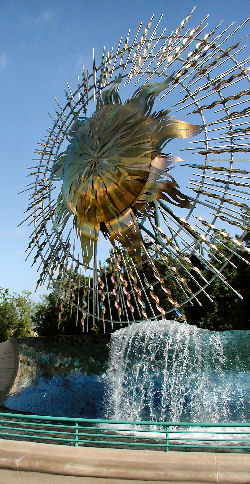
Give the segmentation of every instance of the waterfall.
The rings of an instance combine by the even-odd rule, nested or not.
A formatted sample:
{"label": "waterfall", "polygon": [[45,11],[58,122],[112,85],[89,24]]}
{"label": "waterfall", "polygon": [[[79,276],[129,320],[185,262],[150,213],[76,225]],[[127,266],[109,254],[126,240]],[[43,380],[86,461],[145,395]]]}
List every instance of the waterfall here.
{"label": "waterfall", "polygon": [[106,417],[118,420],[188,421],[197,422],[245,421],[247,417],[246,413],[247,389],[246,351],[246,337],[250,332],[236,331],[212,332],[174,321],[161,320],[163,321],[144,321],[138,324],[134,323],[127,328],[119,330],[112,334],[106,385]]}

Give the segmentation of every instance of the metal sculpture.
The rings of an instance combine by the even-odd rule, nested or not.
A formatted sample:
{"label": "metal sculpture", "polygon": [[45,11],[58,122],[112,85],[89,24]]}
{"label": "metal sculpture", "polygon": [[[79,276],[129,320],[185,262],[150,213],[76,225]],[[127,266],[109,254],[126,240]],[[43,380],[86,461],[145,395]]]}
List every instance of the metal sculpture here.
{"label": "metal sculpture", "polygon": [[[76,320],[88,331],[88,321],[103,320],[103,325],[134,321],[136,312],[138,319],[164,317],[173,310],[182,318],[181,306],[192,299],[198,301],[201,292],[211,299],[205,288],[217,277],[229,286],[222,272],[234,253],[238,255],[237,247],[248,250],[241,242],[248,227],[247,199],[248,173],[242,165],[246,160],[249,109],[246,104],[249,91],[248,59],[237,61],[236,57],[245,47],[240,40],[230,43],[246,22],[236,28],[229,26],[223,30],[220,22],[212,31],[207,31],[206,17],[196,28],[187,29],[190,13],[173,33],[159,30],[162,17],[153,25],[154,15],[145,28],[140,24],[135,36],[130,41],[130,30],[124,42],[120,39],[117,49],[103,52],[100,64],[96,64],[94,52],[92,70],[83,70],[75,92],[67,83],[66,105],[62,108],[56,98],[58,109],[52,126],[37,152],[38,164],[30,169],[34,180],[27,189],[32,191],[26,219],[35,223],[28,250],[38,249],[33,263],[40,259],[41,271],[38,286],[47,279],[50,284],[57,284],[63,307],[64,301],[76,306]],[[98,239],[100,231],[112,245],[109,266],[102,261],[98,266]],[[167,147],[174,151],[176,147],[168,142],[176,138],[184,139],[194,137],[192,142],[181,142],[184,159],[163,151]],[[173,278],[182,295],[179,301],[174,298],[168,279]],[[212,272],[210,279],[204,278],[193,257]],[[167,311],[161,307],[159,291],[167,297],[170,307]],[[226,255],[220,252],[218,242],[225,245],[230,238],[231,244]],[[165,277],[160,273],[156,259],[164,261],[166,268]],[[133,81],[136,87],[131,97],[126,96],[126,91]],[[231,225],[241,232],[241,239],[231,235]],[[146,265],[152,269],[150,279],[144,272]],[[161,107],[153,111],[154,103]],[[211,253],[216,263],[211,264]],[[192,279],[192,287],[186,282]],[[87,274],[83,282],[82,273]]]}
{"label": "metal sculpture", "polygon": [[87,266],[93,256],[93,247],[97,242],[100,229],[112,243],[119,243],[140,262],[142,242],[137,220],[145,213],[149,214],[151,203],[156,199],[163,199],[182,207],[191,207],[188,198],[179,191],[173,178],[166,172],[170,164],[180,160],[180,158],[163,154],[163,147],[174,138],[185,138],[198,134],[202,128],[183,121],[176,121],[169,116],[169,111],[152,112],[154,99],[169,86],[170,78],[161,82],[148,84],[137,89],[133,96],[123,105],[117,90],[120,84],[115,82],[111,89],[103,90],[98,98],[96,110],[90,118],[77,118],[70,131],[71,141],[66,151],[57,156],[52,166],[51,179],[64,181],[58,200],[55,215],[55,226],[60,227],[64,221],[73,215],[77,233],[80,238],[84,264]]}

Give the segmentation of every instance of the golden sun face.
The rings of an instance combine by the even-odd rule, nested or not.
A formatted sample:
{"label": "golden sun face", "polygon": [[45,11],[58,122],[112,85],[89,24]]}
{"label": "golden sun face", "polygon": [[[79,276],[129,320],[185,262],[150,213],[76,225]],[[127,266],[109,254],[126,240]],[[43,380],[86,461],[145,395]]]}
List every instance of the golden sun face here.
{"label": "golden sun face", "polygon": [[78,118],[71,127],[71,141],[66,151],[58,156],[53,164],[51,178],[63,181],[62,189],[58,199],[54,226],[59,226],[70,211],[75,218],[76,233],[80,237],[84,263],[87,265],[92,258],[94,246],[97,242],[100,230],[112,243],[119,242],[140,261],[141,247],[142,243],[137,218],[149,211],[153,200],[162,199],[181,207],[190,207],[189,199],[179,190],[178,185],[167,171],[169,165],[181,159],[162,153],[166,144],[174,138],[187,138],[201,133],[202,127],[182,121],[173,120],[168,111],[151,112],[156,96],[169,85],[169,78],[162,82],[144,85],[138,89],[123,105],[117,91],[119,80],[109,89],[103,92],[94,114],[89,118]]}

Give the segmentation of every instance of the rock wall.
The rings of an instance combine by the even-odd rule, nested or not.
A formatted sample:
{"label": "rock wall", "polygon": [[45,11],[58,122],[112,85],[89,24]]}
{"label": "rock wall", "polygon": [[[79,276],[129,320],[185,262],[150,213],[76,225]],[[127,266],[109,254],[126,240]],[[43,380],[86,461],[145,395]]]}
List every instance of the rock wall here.
{"label": "rock wall", "polygon": [[17,375],[19,363],[17,346],[15,341],[10,340],[0,344],[0,404],[2,400],[3,401],[13,385]]}
{"label": "rock wall", "polygon": [[71,375],[80,370],[83,374],[92,375],[98,375],[106,371],[109,349],[109,338],[104,336],[86,335],[74,335],[70,336],[66,336],[23,338],[16,340],[19,363],[18,372],[15,382],[9,393],[14,393],[27,386],[39,376],[50,379],[54,376],[66,376]]}
{"label": "rock wall", "polygon": [[[104,336],[86,335],[31,338],[21,338],[15,341],[3,343],[5,350],[5,367],[11,362],[12,373],[8,374],[8,379],[5,383],[5,390],[2,394],[2,401],[7,408],[17,411],[39,414],[64,415],[70,416],[73,414],[82,416],[86,415],[94,417],[101,412],[100,406],[104,389],[103,377],[107,368],[109,349],[109,338]],[[16,354],[15,374],[13,363],[14,359],[13,352],[11,358],[11,347],[15,348]],[[71,401],[75,400],[74,406]]]}

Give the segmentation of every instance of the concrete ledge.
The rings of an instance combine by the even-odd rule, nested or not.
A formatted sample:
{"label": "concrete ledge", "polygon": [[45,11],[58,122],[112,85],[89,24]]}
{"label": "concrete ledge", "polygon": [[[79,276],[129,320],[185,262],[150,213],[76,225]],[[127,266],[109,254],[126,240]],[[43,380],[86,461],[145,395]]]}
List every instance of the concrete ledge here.
{"label": "concrete ledge", "polygon": [[242,483],[246,484],[250,482],[250,460],[249,455],[241,454],[228,454],[195,452],[189,453],[174,452],[138,451],[115,449],[89,448],[76,448],[63,446],[4,440],[0,441],[0,484],[18,483],[25,484],[39,482],[39,484],[48,483],[93,483],[97,482],[115,484],[136,482],[137,484],[144,483],[158,484],[163,483],[180,483],[185,484],[198,483],[209,484],[213,483],[234,484]]}

